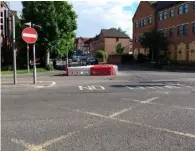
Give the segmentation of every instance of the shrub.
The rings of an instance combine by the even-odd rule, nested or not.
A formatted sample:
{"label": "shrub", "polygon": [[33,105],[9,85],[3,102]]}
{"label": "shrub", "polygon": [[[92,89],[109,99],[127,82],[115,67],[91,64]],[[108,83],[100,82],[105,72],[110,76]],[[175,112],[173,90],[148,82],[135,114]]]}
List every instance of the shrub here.
{"label": "shrub", "polygon": [[139,53],[137,57],[137,61],[140,63],[143,63],[147,61],[147,59],[146,55],[145,55],[141,53]]}
{"label": "shrub", "polygon": [[103,50],[98,50],[95,55],[96,58],[101,59],[107,59],[108,57],[108,53]]}
{"label": "shrub", "polygon": [[54,69],[53,65],[48,65],[47,64],[46,69],[50,71],[54,70]]}
{"label": "shrub", "polygon": [[128,63],[132,63],[134,61],[134,57],[133,54],[123,54],[121,57],[121,63],[123,64]]}

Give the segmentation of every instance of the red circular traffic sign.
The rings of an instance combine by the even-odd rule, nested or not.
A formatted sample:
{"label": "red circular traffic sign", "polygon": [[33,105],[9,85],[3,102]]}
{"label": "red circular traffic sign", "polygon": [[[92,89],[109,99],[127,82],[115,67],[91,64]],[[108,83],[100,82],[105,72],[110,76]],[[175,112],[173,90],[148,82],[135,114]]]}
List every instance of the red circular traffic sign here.
{"label": "red circular traffic sign", "polygon": [[22,37],[25,42],[29,44],[32,44],[36,42],[38,37],[38,35],[35,29],[33,28],[27,27],[29,28],[25,28],[22,32]]}

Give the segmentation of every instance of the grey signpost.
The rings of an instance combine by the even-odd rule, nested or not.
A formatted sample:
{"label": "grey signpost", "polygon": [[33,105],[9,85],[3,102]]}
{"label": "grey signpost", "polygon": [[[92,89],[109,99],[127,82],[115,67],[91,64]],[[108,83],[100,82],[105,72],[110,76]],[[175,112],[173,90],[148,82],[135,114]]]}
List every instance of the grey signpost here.
{"label": "grey signpost", "polygon": [[33,75],[33,82],[35,85],[37,81],[36,80],[36,62],[35,47],[35,42],[37,41],[38,35],[35,29],[30,27],[26,28],[22,31],[22,37],[24,41],[28,44],[33,44],[33,65],[34,63],[33,68],[34,66]]}
{"label": "grey signpost", "polygon": [[12,36],[13,40],[13,70],[14,80],[14,84],[17,84],[16,75],[16,55],[15,42],[15,17],[16,16],[12,15],[12,20],[13,26],[12,24],[13,28],[12,26],[13,30],[13,36],[12,34],[13,38]]}

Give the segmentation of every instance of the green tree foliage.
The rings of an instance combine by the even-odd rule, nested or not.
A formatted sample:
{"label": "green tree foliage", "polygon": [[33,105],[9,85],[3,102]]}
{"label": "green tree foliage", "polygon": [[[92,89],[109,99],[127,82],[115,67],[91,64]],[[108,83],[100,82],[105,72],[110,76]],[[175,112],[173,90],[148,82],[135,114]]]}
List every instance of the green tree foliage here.
{"label": "green tree foliage", "polygon": [[116,51],[118,54],[122,54],[123,53],[125,49],[120,42],[116,47]]}
{"label": "green tree foliage", "polygon": [[108,53],[103,50],[98,50],[95,55],[96,58],[101,59],[107,59],[108,57]]}
{"label": "green tree foliage", "polygon": [[164,51],[165,55],[167,50],[168,45],[168,41],[167,39],[162,32],[156,31],[151,31],[153,32],[148,32],[144,33],[140,40],[141,45],[145,48],[149,48],[149,58],[153,60],[153,61],[157,61],[160,55],[160,51]]}
{"label": "green tree foliage", "polygon": [[[77,16],[72,6],[66,1],[47,1],[43,2],[39,1],[23,1],[22,3],[23,7],[22,14],[22,24],[26,23],[27,22],[31,22],[42,27],[41,29],[37,29],[39,35],[38,40],[36,44],[36,48],[40,49],[38,50],[44,51],[44,53],[51,52],[57,56],[62,57],[66,56],[66,51],[70,50],[70,48],[73,48],[73,44],[75,35],[74,31],[77,29],[77,22],[76,20]],[[40,53],[43,54],[42,52]]]}

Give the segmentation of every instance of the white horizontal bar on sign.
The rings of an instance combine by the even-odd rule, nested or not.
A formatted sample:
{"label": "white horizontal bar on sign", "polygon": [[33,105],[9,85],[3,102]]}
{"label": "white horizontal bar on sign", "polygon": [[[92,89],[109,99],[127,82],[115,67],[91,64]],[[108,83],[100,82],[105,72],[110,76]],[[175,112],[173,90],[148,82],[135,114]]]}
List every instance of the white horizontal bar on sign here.
{"label": "white horizontal bar on sign", "polygon": [[36,38],[38,37],[36,36],[38,35],[34,34],[23,33],[23,37]]}

